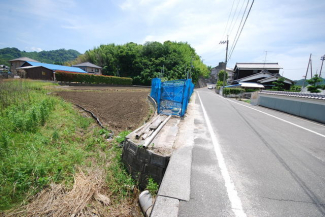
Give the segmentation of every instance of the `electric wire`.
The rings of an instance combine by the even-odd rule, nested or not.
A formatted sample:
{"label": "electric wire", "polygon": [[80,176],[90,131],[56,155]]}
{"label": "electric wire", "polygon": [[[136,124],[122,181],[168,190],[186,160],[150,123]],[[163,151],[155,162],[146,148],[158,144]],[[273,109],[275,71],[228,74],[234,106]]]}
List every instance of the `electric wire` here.
{"label": "electric wire", "polygon": [[235,16],[236,15],[238,6],[240,2],[240,0],[238,0],[237,3],[236,7],[233,14],[231,22],[229,26],[229,28],[227,32],[227,35],[231,34],[229,32],[233,27],[235,24],[235,22],[233,26],[232,26]]}
{"label": "electric wire", "polygon": [[226,27],[222,36],[222,40],[225,34],[227,29],[230,16],[231,16],[233,7],[235,0],[233,0],[233,2],[230,13],[228,17],[228,18],[227,22]]}
{"label": "electric wire", "polygon": [[239,11],[234,24],[231,30],[230,31],[229,35],[231,35],[234,28],[235,27],[239,17],[241,13],[239,12],[243,11],[243,7],[245,2],[245,0],[244,0],[242,5],[241,6],[240,10]]}
{"label": "electric wire", "polygon": [[242,27],[239,34],[237,39],[234,44],[234,46],[228,58],[227,63],[229,59],[230,60],[232,54],[235,48],[239,38],[245,25],[245,24],[250,13],[255,0],[253,0],[249,10],[246,17]]}
{"label": "electric wire", "polygon": [[[243,21],[243,19],[245,15],[249,4],[249,0],[248,0],[246,6],[242,17],[235,36],[234,39],[234,41],[236,41],[239,31]],[[233,43],[230,49],[231,53],[230,51],[231,54],[234,46],[234,43]]]}

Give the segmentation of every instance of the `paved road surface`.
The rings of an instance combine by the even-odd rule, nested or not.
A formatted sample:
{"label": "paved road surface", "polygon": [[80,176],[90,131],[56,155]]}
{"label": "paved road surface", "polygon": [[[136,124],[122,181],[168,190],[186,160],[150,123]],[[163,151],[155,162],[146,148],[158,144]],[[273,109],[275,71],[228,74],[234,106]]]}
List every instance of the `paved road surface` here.
{"label": "paved road surface", "polygon": [[261,107],[255,107],[243,102],[223,98],[215,94],[213,90],[204,89],[197,90],[196,104],[204,104],[200,108],[199,116],[195,118],[195,127],[194,134],[195,142],[192,155],[191,198],[189,202],[180,201],[179,216],[259,216],[325,216],[325,126],[310,121],[272,110]]}

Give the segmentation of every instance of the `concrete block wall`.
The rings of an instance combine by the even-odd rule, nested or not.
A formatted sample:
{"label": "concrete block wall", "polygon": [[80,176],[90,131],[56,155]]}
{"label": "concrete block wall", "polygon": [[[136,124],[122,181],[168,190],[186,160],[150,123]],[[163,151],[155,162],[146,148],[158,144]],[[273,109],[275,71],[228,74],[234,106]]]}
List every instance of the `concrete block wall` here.
{"label": "concrete block wall", "polygon": [[314,99],[306,98],[302,98],[286,96],[271,95],[260,93],[257,100],[255,99],[258,105],[277,110],[281,111],[298,116],[312,120],[323,123],[325,123],[325,100]]}
{"label": "concrete block wall", "polygon": [[160,185],[169,162],[170,156],[163,156],[153,153],[153,152],[135,144],[130,140],[127,139],[124,143],[123,146],[122,161],[126,167],[127,170],[132,177],[134,179],[138,182],[141,189],[145,189],[148,182],[148,178],[152,177],[151,178]]}

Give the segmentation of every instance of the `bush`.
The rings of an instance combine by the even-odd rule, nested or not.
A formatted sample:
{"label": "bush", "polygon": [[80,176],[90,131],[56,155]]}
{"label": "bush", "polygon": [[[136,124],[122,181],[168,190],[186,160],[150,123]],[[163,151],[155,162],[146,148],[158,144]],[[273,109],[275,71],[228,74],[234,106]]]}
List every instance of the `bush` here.
{"label": "bush", "polygon": [[320,85],[320,88],[323,90],[325,90],[325,83],[324,85]]}
{"label": "bush", "polygon": [[300,92],[301,90],[301,86],[293,85],[290,87],[290,92]]}
{"label": "bush", "polygon": [[225,95],[236,94],[234,95],[238,94],[243,93],[245,90],[241,88],[224,88],[223,90],[223,94]]}
{"label": "bush", "polygon": [[55,75],[57,81],[66,82],[76,82],[92,84],[106,84],[125,85],[132,85],[132,78],[119,77],[111,76],[97,75],[85,73],[75,73],[60,71],[56,71]]}
{"label": "bush", "polygon": [[244,93],[245,92],[255,92],[260,90],[258,89],[245,89]]}

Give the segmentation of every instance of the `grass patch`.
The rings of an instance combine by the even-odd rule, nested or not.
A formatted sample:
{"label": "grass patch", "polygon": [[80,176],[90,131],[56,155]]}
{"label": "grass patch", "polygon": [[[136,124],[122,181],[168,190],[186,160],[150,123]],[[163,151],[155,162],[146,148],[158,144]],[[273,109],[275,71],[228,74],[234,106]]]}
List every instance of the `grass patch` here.
{"label": "grass patch", "polygon": [[245,99],[247,100],[242,100],[242,101],[250,104],[251,102],[251,100],[249,99]]}
{"label": "grass patch", "polygon": [[91,118],[82,116],[72,105],[55,96],[49,95],[44,87],[55,85],[51,83],[23,80],[0,81],[0,189],[0,210],[7,210],[29,202],[31,197],[45,188],[51,183],[61,183],[68,188],[72,187],[75,172],[77,168],[95,168],[99,166],[106,169],[106,180],[107,194],[114,198],[113,203],[122,204],[133,198],[135,184],[131,177],[127,174],[120,160],[122,149],[118,147],[117,142],[124,138],[129,133],[125,132],[110,144],[106,139],[109,132],[98,127]]}
{"label": "grass patch", "polygon": [[159,188],[159,186],[151,177],[150,179],[149,177],[148,182],[146,189],[150,191],[149,192],[152,194],[150,195],[156,196],[158,192]]}

